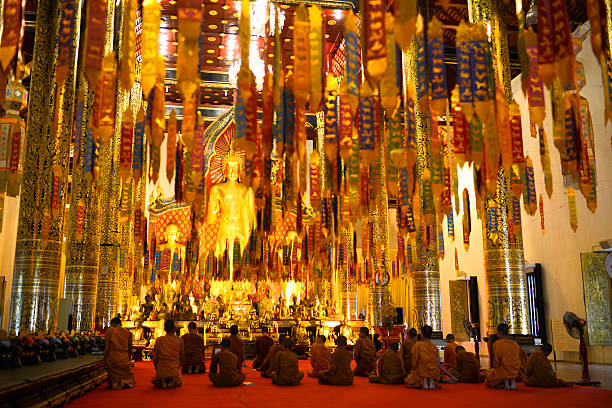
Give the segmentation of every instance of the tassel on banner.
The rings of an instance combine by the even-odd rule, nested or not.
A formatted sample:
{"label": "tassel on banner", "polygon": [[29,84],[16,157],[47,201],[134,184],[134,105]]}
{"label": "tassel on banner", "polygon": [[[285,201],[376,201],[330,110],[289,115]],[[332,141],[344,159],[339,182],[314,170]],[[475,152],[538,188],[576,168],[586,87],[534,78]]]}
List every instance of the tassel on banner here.
{"label": "tassel on banner", "polygon": [[167,123],[167,134],[166,167],[166,177],[169,183],[171,183],[175,173],[176,161],[177,137],[177,124],[176,113],[174,109],[172,109]]}

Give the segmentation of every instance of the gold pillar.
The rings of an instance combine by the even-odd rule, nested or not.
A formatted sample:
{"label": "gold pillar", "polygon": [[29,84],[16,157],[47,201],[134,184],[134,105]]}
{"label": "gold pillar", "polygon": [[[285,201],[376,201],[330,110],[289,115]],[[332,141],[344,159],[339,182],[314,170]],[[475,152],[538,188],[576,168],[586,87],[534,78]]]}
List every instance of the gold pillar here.
{"label": "gold pillar", "polygon": [[350,274],[351,270],[351,260],[353,252],[353,229],[352,225],[348,225],[341,233],[340,239],[346,243],[346,249],[345,264],[341,266],[339,265],[338,277],[341,303],[341,312],[345,317],[346,320],[351,320],[351,314],[357,314],[356,295],[356,285]]}
{"label": "gold pillar", "polygon": [[[509,324],[511,334],[528,334],[529,330],[527,297],[522,236],[521,231],[514,228],[515,239],[512,243],[509,234],[512,210],[512,199],[510,183],[510,176],[501,169],[498,174],[497,191],[493,194],[486,194],[482,206],[484,261],[486,290],[488,313],[487,330],[491,333],[496,333],[496,326],[500,323]],[[486,26],[490,28],[494,72],[504,90],[508,102],[512,101],[506,28],[500,16],[500,5],[498,0],[471,0],[470,11],[472,22],[483,21]],[[495,238],[488,233],[488,209],[493,203],[497,208],[498,226],[499,232]]]}
{"label": "gold pillar", "polygon": [[[64,297],[71,299],[73,306],[73,328],[78,331],[88,331],[94,328],[98,274],[100,233],[99,214],[99,196],[93,184],[85,178],[83,169],[86,153],[86,145],[85,141],[88,123],[91,118],[94,92],[88,89],[84,76],[81,76],[80,87],[84,95],[83,124],[80,147],[79,159],[73,168],[72,177],[70,207],[68,217],[66,236],[66,262],[64,292]],[[83,217],[82,236],[77,236],[77,225],[81,216]],[[84,213],[80,216],[79,211],[80,204],[84,204]]]}
{"label": "gold pillar", "polygon": [[[410,278],[410,303],[412,308],[409,320],[414,328],[420,329],[424,325],[430,325],[434,331],[442,331],[439,264],[438,259],[438,249],[437,216],[434,208],[428,208],[433,213],[432,228],[433,238],[428,248],[423,248],[423,230],[417,225],[416,237],[413,242],[415,249],[414,270]],[[420,201],[413,203],[414,211],[422,214],[424,210],[423,193],[423,174],[425,169],[432,167],[430,134],[431,128],[429,110],[422,111],[420,104],[415,99],[414,110],[415,114],[417,155],[415,174],[416,186],[419,190]],[[403,54],[404,59],[403,64],[404,78],[406,82],[417,83],[416,61],[416,41],[413,41],[411,48]]]}
{"label": "gold pillar", "polygon": [[[59,118],[56,134],[51,134],[55,101],[55,64],[61,0],[39,0],[36,17],[36,28],[29,97],[23,176],[17,234],[11,307],[10,328],[17,331],[41,329],[46,330],[56,327],[57,307],[63,236],[63,199],[56,219],[51,219],[48,229],[48,238],[43,242],[42,230],[45,211],[50,215],[52,188],[52,165],[59,165],[63,173],[62,193],[66,191],[66,173],[72,129],[75,81],[73,59],[62,92],[62,105],[58,108]],[[74,47],[79,36],[75,36]]]}

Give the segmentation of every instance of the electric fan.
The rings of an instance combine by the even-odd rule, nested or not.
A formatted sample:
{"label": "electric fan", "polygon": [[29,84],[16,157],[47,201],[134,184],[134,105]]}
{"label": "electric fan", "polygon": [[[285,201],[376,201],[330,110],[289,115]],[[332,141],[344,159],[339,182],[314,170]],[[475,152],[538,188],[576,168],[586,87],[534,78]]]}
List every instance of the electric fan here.
{"label": "electric fan", "polygon": [[582,366],[582,381],[574,383],[578,385],[595,385],[601,383],[598,381],[591,381],[589,373],[587,347],[584,338],[584,331],[587,322],[572,312],[565,312],[563,319],[564,325],[569,335],[572,337],[580,340],[579,349],[579,353]]}

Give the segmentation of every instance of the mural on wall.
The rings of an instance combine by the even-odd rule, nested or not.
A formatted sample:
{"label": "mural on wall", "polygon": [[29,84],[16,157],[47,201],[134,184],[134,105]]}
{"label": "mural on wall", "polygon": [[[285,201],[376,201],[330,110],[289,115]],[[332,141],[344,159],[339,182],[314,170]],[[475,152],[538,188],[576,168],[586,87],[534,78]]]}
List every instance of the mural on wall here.
{"label": "mural on wall", "polygon": [[584,296],[586,315],[588,334],[588,342],[590,346],[603,345],[612,345],[612,311],[610,302],[611,298],[611,280],[606,271],[605,265],[606,253],[581,253],[581,261],[584,291]]}

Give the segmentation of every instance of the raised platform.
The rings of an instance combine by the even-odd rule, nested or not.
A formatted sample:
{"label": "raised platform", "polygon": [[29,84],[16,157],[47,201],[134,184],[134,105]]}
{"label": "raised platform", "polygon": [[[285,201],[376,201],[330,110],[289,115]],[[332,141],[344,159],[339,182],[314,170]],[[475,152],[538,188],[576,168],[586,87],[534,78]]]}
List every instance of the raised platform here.
{"label": "raised platform", "polygon": [[0,370],[0,407],[53,407],[62,405],[73,399],[78,397],[91,390],[106,380],[106,373],[101,356],[82,356],[75,358],[64,359],[33,366],[26,366],[16,369],[6,369]]}

